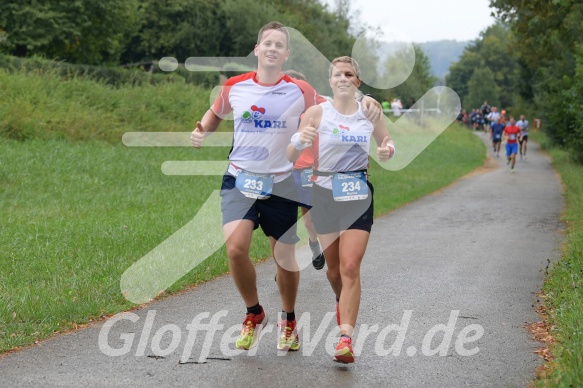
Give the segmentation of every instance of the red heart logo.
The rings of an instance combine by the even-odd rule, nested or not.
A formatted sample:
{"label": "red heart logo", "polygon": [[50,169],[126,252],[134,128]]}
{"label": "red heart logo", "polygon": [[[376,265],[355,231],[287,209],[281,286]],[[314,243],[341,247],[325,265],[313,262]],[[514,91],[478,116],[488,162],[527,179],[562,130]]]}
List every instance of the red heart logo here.
{"label": "red heart logo", "polygon": [[339,125],[339,128],[344,130],[349,131],[350,129],[349,127],[341,125]]}
{"label": "red heart logo", "polygon": [[263,114],[265,114],[265,108],[260,108],[254,105],[251,108],[252,111],[258,111],[262,113]]}

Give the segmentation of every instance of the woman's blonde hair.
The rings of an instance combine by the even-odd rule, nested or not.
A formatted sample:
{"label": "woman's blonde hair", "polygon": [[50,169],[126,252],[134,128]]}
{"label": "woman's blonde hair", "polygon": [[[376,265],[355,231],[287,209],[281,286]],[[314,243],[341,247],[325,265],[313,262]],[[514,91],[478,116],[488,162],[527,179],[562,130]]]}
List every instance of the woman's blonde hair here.
{"label": "woman's blonde hair", "polygon": [[352,58],[348,56],[342,56],[333,59],[331,65],[329,69],[329,77],[333,76],[332,75],[333,70],[336,63],[346,63],[350,64],[353,68],[357,76],[357,78],[359,78],[360,72],[360,68],[358,63]]}

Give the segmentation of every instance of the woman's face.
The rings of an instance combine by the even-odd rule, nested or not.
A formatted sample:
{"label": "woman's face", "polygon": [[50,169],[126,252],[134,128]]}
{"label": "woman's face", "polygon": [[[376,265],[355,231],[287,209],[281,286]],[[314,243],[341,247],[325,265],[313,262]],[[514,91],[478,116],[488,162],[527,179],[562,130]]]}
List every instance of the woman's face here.
{"label": "woman's face", "polygon": [[330,86],[335,96],[337,95],[346,94],[354,95],[361,82],[357,75],[355,70],[351,64],[342,62],[337,62],[334,66],[329,80]]}

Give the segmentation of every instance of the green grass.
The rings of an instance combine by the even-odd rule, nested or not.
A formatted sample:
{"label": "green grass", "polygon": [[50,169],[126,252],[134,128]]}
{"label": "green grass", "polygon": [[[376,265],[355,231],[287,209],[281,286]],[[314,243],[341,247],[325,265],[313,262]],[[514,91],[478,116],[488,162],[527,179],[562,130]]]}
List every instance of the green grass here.
{"label": "green grass", "polygon": [[[125,269],[194,216],[205,197],[221,183],[217,178],[167,177],[160,173],[160,165],[164,160],[186,158],[192,155],[192,150],[134,149],[91,142],[77,143],[66,141],[40,141],[20,142],[0,141],[0,210],[2,217],[0,224],[0,268],[0,348],[4,350],[31,342],[34,337],[42,338],[54,331],[62,330],[96,317],[131,307],[119,292],[119,277]],[[215,271],[201,266],[197,272],[175,287],[188,283],[195,284],[215,276]],[[227,263],[218,262],[217,266],[224,271]],[[217,262],[217,256],[208,261]]]}
{"label": "green grass", "polygon": [[[120,143],[122,134],[132,131],[191,131],[195,119],[208,110],[210,90],[178,82],[113,87],[100,82],[79,78],[66,79],[50,73],[10,73],[0,70],[0,215],[0,353],[13,349],[102,317],[132,308],[120,291],[120,280],[123,272],[193,219],[211,193],[220,187],[220,176],[166,176],[161,171],[161,164],[168,160],[226,160],[228,148],[207,147],[197,151],[190,148],[126,147]],[[373,162],[371,173],[376,189],[376,215],[381,215],[447,185],[482,164],[485,157],[485,147],[479,139],[462,127],[452,126],[441,135],[406,168],[397,172],[386,171]],[[167,289],[167,294],[204,282],[229,271],[226,255],[223,247]],[[254,261],[264,260],[270,253],[268,240],[259,232],[254,234],[251,255]],[[232,123],[227,121],[220,128],[228,130]],[[220,228],[208,232],[220,235]]]}
{"label": "green grass", "polygon": [[32,72],[11,74],[4,69],[0,69],[0,84],[2,88],[0,95],[0,137],[22,140],[33,139],[50,139],[101,140],[111,143],[119,142],[124,132],[137,131],[191,131],[194,127],[193,118],[201,117],[210,105],[209,98],[210,91],[184,82],[171,82],[154,85],[147,84],[123,87],[115,87],[101,82],[78,78],[64,80],[56,73],[41,74]]}
{"label": "green grass", "polygon": [[[553,148],[548,149],[553,161],[553,164],[560,174],[565,190],[566,207],[563,213],[563,219],[568,226],[562,248],[560,261],[553,265],[545,282],[543,289],[545,296],[545,306],[548,312],[552,329],[551,333],[556,342],[550,347],[555,359],[550,365],[550,370],[542,380],[538,381],[538,386],[547,386],[576,387],[583,386],[583,166],[573,163],[567,151]],[[548,147],[548,141],[541,133],[535,133],[531,137],[540,142],[543,146]]]}

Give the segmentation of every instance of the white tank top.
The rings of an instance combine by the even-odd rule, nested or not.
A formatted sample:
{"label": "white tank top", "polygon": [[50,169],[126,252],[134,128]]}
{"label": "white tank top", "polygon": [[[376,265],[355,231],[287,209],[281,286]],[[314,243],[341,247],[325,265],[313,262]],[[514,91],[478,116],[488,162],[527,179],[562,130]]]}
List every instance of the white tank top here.
{"label": "white tank top", "polygon": [[[366,118],[359,102],[357,111],[350,116],[343,115],[336,111],[330,101],[319,105],[323,108],[321,123],[318,128],[318,136],[314,145],[315,169],[322,172],[347,172],[367,169],[369,160],[370,144],[374,127],[371,121]],[[317,176],[315,183],[320,186],[328,189],[332,189],[331,176]]]}

